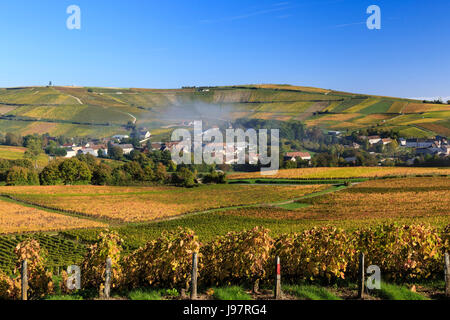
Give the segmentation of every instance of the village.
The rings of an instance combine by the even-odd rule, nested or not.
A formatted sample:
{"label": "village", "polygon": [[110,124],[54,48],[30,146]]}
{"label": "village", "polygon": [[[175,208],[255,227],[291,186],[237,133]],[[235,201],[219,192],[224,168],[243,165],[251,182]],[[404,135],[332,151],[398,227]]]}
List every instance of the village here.
{"label": "village", "polygon": [[[378,157],[380,167],[384,162],[401,159],[408,165],[413,165],[418,158],[428,156],[447,160],[450,155],[450,145],[447,138],[442,136],[437,136],[431,139],[419,138],[391,138],[378,135],[368,136],[359,135],[355,140],[339,131],[328,131],[327,134],[335,139],[346,150],[354,151],[365,150],[370,154]],[[180,141],[153,142],[151,131],[145,128],[139,128],[132,136],[126,135],[115,135],[109,138],[93,139],[86,143],[81,144],[69,143],[59,146],[66,151],[65,158],[71,158],[80,155],[90,155],[101,158],[109,157],[108,150],[113,147],[119,147],[124,155],[129,155],[135,150],[145,153],[158,151],[165,152],[172,152],[179,145]],[[247,151],[248,147],[225,143],[211,142],[202,142],[202,148],[213,151],[210,156],[224,159],[223,163],[227,165],[237,164],[240,156]],[[282,157],[285,162],[302,162],[311,167],[311,161],[316,153],[305,150],[282,151]],[[245,162],[251,164],[258,164],[259,154],[251,151],[245,154]],[[356,156],[342,157],[347,165],[356,165],[357,161]],[[385,156],[383,150],[389,146],[395,146],[394,149],[400,151]],[[134,143],[130,143],[130,138],[136,138]],[[185,122],[186,126],[191,126],[190,122]],[[201,135],[205,135],[205,130]]]}

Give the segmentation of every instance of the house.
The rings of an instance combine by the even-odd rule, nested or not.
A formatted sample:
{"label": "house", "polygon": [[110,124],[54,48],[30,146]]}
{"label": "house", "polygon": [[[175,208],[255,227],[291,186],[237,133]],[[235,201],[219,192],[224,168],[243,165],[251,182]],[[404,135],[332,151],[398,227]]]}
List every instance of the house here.
{"label": "house", "polygon": [[151,143],[151,150],[154,151],[161,150],[162,147],[162,143]]}
{"label": "house", "polygon": [[116,144],[112,145],[115,146],[119,147],[123,150],[123,154],[126,155],[130,154],[134,149],[134,146],[130,144]]}
{"label": "house", "polygon": [[99,151],[100,150],[102,150],[103,154],[103,155],[107,155],[108,153],[108,148],[104,145],[92,145],[91,148],[94,152],[96,157],[98,157]]}
{"label": "house", "polygon": [[414,139],[407,139],[406,142],[405,147],[412,148],[431,148],[434,142],[433,140],[429,140],[416,138]]}
{"label": "house", "polygon": [[382,140],[378,143],[382,143],[383,145],[387,145],[391,143],[392,143],[392,139],[388,138],[383,138],[385,139],[380,139]]}
{"label": "house", "polygon": [[369,136],[368,139],[369,144],[372,145],[376,144],[380,142],[382,140],[380,136]]}
{"label": "house", "polygon": [[355,149],[360,149],[361,145],[355,142],[353,142],[351,146]]}
{"label": "house", "polygon": [[124,139],[128,139],[130,137],[127,135],[115,135],[111,138],[115,139],[119,140],[119,141]]}
{"label": "house", "polygon": [[399,141],[399,145],[402,146],[406,146],[406,139],[402,138],[400,138]]}
{"label": "house", "polygon": [[80,150],[79,149],[78,154],[88,155],[89,154],[95,157],[99,156],[98,155],[98,154],[94,149],[90,148],[84,148]]}
{"label": "house", "polygon": [[288,152],[290,153],[286,153],[284,158],[285,158],[286,161],[296,161],[297,158],[301,158],[303,160],[310,160],[312,159],[311,155],[307,152]]}
{"label": "house", "polygon": [[138,131],[139,139],[141,143],[147,141],[149,138],[150,140],[151,134],[148,130],[144,129],[139,129]]}
{"label": "house", "polygon": [[67,148],[66,150],[67,154],[66,154],[65,158],[71,158],[76,156],[78,152],[78,150],[74,150],[73,148]]}
{"label": "house", "polygon": [[167,143],[163,143],[161,149],[159,150],[164,151],[172,151],[173,148],[181,142],[165,142]]}
{"label": "house", "polygon": [[339,131],[328,131],[328,135],[337,136],[341,135],[341,132]]}

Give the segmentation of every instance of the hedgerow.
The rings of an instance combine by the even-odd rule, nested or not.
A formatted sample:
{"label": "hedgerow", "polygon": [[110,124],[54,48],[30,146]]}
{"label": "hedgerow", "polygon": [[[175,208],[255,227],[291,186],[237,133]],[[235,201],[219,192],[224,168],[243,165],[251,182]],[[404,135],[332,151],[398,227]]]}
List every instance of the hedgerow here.
{"label": "hedgerow", "polygon": [[[253,283],[257,289],[258,282],[273,279],[275,270],[275,256],[280,256],[283,279],[289,279],[328,282],[334,282],[344,279],[356,279],[358,267],[357,261],[358,253],[365,253],[366,265],[376,265],[380,267],[383,279],[395,281],[424,280],[435,278],[443,273],[443,253],[449,249],[450,225],[440,232],[435,228],[421,225],[403,226],[391,224],[349,232],[332,227],[315,228],[298,234],[285,234],[273,240],[268,229],[259,228],[238,232],[231,232],[205,244],[200,244],[193,230],[180,228],[174,231],[162,233],[159,238],[150,242],[127,256],[123,255],[123,240],[114,232],[104,232],[100,234],[95,244],[90,247],[81,267],[83,289],[94,289],[102,292],[104,281],[106,260],[109,256],[112,261],[112,288],[116,290],[126,290],[143,287],[188,288],[191,278],[193,252],[199,254],[199,283],[206,285],[224,285],[242,283]],[[36,240],[28,240],[16,246],[17,269],[23,259],[27,259],[29,268],[30,298],[40,298],[53,292],[52,274],[45,271],[45,254]],[[0,272],[0,299],[18,299],[20,292],[20,277],[11,278]],[[67,275],[63,273],[63,279],[67,279]]]}

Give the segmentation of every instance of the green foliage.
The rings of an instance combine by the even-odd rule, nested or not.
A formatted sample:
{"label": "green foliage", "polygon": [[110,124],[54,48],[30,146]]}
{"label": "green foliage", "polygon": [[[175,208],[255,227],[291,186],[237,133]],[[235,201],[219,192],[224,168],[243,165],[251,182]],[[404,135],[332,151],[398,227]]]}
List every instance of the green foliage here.
{"label": "green foliage", "polygon": [[76,159],[75,158],[65,160],[60,164],[59,169],[63,181],[65,185],[81,184],[86,184],[90,183],[92,176],[91,172],[87,164]]}
{"label": "green foliage", "polygon": [[61,174],[59,169],[60,161],[52,161],[47,165],[39,175],[40,181],[42,185],[56,185],[63,184],[63,178]]}
{"label": "green foliage", "polygon": [[7,171],[6,180],[6,184],[10,186],[16,186],[35,185],[39,185],[39,179],[37,173],[33,170],[28,169],[23,167],[14,166]]}
{"label": "green foliage", "polygon": [[60,266],[66,266],[79,263],[83,260],[86,250],[85,246],[74,241],[63,239],[59,236],[42,234],[26,234],[28,235],[4,236],[0,236],[0,270],[2,270],[6,273],[12,275],[14,271],[16,262],[15,259],[14,250],[19,243],[32,239],[38,241],[40,245],[47,253],[45,263],[46,267],[53,269]]}
{"label": "green foliage", "polygon": [[225,184],[226,182],[226,174],[221,172],[216,172],[218,171],[214,170],[213,171],[203,177],[202,182],[205,184],[214,184],[212,183],[219,184]]}
{"label": "green foliage", "polygon": [[76,158],[72,158],[70,159],[53,161],[48,165],[44,168],[39,177],[42,185],[56,185],[60,184],[71,185],[87,184],[91,182],[92,177],[92,173],[87,163]]}
{"label": "green foliage", "polygon": [[282,287],[283,292],[288,294],[293,295],[300,299],[313,300],[340,300],[342,299],[329,291],[325,288],[312,285],[288,285]]}
{"label": "green foliage", "polygon": [[184,167],[181,167],[176,173],[172,174],[172,183],[178,186],[186,187],[187,188],[191,188],[195,186],[196,184],[196,176],[193,172],[188,169]]}
{"label": "green foliage", "polygon": [[381,290],[374,290],[371,294],[378,296],[383,299],[392,300],[430,300],[419,293],[413,292],[408,288],[404,286],[395,285],[382,282],[381,285]]}
{"label": "green foliage", "polygon": [[129,293],[128,294],[128,298],[131,300],[145,301],[149,301],[162,300],[162,295],[160,290],[145,290],[137,289],[139,290],[134,290]]}
{"label": "green foliage", "polygon": [[123,149],[117,146],[112,146],[108,148],[108,155],[109,155],[111,159],[117,160],[121,160],[122,159],[124,154],[123,153]]}

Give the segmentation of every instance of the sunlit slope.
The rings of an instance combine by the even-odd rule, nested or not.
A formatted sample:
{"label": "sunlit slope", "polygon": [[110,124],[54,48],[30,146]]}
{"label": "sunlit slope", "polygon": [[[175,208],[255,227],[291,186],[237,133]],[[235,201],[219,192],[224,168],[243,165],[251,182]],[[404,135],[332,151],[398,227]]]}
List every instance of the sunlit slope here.
{"label": "sunlit slope", "polygon": [[91,135],[106,136],[112,133],[124,133],[128,122],[137,122],[153,129],[166,127],[181,120],[192,120],[201,116],[209,116],[203,110],[216,110],[211,116],[221,120],[241,118],[273,119],[282,121],[295,120],[305,121],[308,126],[318,126],[324,129],[339,130],[350,130],[378,126],[399,130],[404,136],[432,136],[437,134],[450,135],[450,105],[426,104],[419,101],[389,97],[362,95],[317,88],[283,85],[266,84],[219,87],[170,89],[99,88],[69,87],[41,87],[0,89],[0,132],[4,133],[13,130],[23,133],[43,133],[73,135]]}

